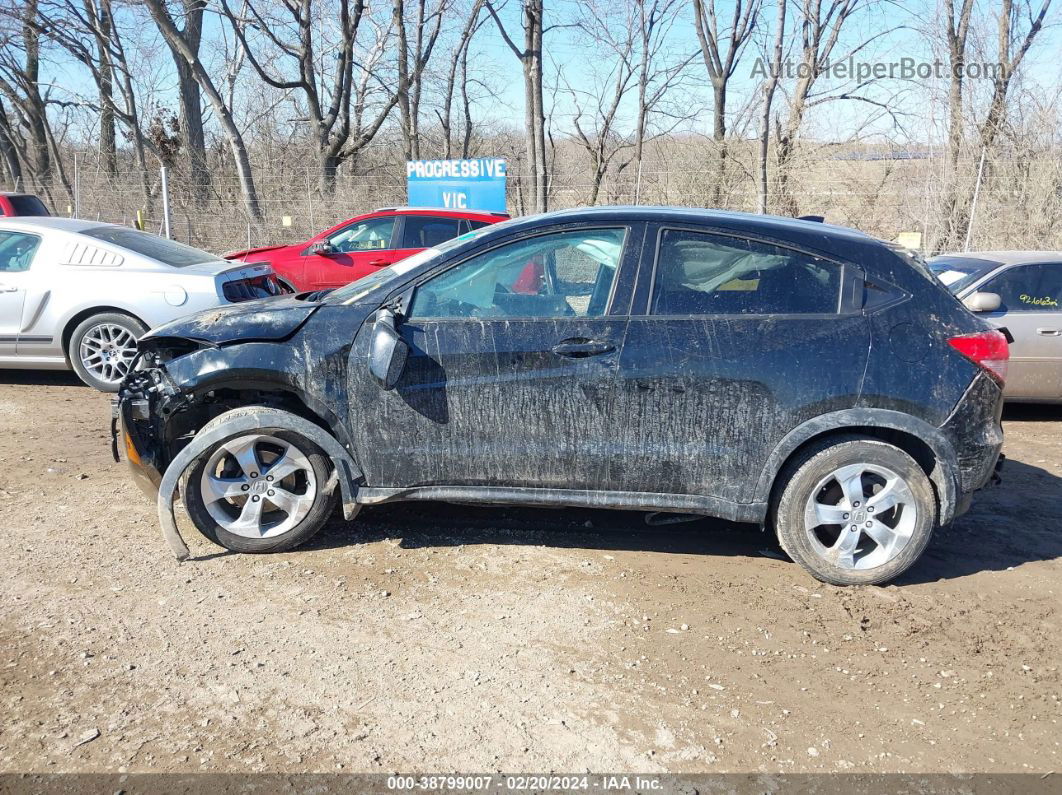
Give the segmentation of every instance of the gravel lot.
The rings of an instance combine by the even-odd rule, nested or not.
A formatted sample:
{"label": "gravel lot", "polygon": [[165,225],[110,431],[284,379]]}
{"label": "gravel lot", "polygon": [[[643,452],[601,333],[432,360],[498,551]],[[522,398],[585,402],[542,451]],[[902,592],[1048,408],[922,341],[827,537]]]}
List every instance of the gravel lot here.
{"label": "gravel lot", "polygon": [[63,374],[0,373],[0,771],[644,771],[1052,771],[1060,769],[1062,562],[1062,409],[1017,407],[1007,412],[1004,485],[984,494],[969,514],[936,535],[925,558],[895,586],[841,589],[819,584],[782,557],[774,540],[754,528],[704,522],[648,528],[639,514],[553,510],[491,510],[423,503],[366,509],[353,525],[336,519],[308,548],[273,556],[234,556],[187,532],[195,560],[178,566],[161,539],[153,509],[108,452],[108,400]]}

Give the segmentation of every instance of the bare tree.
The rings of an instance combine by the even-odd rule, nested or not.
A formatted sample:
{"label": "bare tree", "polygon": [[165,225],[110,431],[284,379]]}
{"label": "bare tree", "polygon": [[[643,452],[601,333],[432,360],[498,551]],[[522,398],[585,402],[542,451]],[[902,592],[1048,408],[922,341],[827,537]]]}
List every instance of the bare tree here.
{"label": "bare tree", "polygon": [[100,105],[100,147],[103,169],[113,177],[117,172],[117,148],[113,91],[114,72],[111,64],[110,45],[113,23],[113,17],[110,0],[100,0],[98,6],[91,0],[84,0],[85,15],[91,15],[93,36],[96,46],[98,69],[98,77],[96,81]]}
{"label": "bare tree", "polygon": [[[874,40],[891,31],[884,28],[868,36],[860,38],[838,55],[843,32],[859,11],[868,6],[874,0],[828,0],[824,7],[824,0],[801,0],[800,35],[801,58],[790,100],[787,120],[780,127],[776,148],[778,212],[788,215],[798,215],[798,204],[790,186],[790,175],[798,138],[815,84],[835,55],[837,61],[847,60],[868,46]],[[815,104],[820,104],[828,99],[864,99],[856,92],[866,84],[862,82],[854,89],[831,98],[819,98]]]}
{"label": "bare tree", "polygon": [[[401,67],[409,64],[402,58],[398,79],[390,86],[377,68],[384,41],[375,41],[361,60],[356,57],[357,40],[368,15],[366,0],[338,0],[336,42],[319,42],[315,33],[321,26],[321,17],[333,14],[311,0],[284,0],[279,4],[265,0],[246,0],[239,12],[222,0],[222,12],[232,25],[249,62],[261,80],[273,88],[298,96],[299,110],[310,129],[314,141],[319,168],[319,190],[328,195],[334,190],[336,172],[341,162],[354,157],[371,142],[396,105],[407,95],[411,80],[418,77],[424,63],[415,66],[412,75]],[[393,0],[392,26],[404,32],[405,24],[397,25],[398,18],[404,19],[404,0]],[[321,58],[321,50],[334,54],[331,65]],[[371,96],[381,92],[382,100],[370,109]],[[426,46],[420,58],[431,54]]]}
{"label": "bare tree", "polygon": [[147,3],[158,26],[162,28],[155,11],[155,6],[165,13],[173,32],[172,36],[162,31],[176,69],[180,112],[180,135],[189,163],[194,193],[201,201],[209,191],[210,177],[206,159],[206,147],[202,103],[202,91],[206,90],[196,76],[192,61],[199,61],[203,35],[204,14],[207,8],[207,0],[172,0],[175,12],[171,12],[170,0]]}
{"label": "bare tree", "polygon": [[716,171],[712,197],[713,205],[720,202],[725,181],[727,150],[727,97],[729,82],[735,72],[743,52],[752,36],[761,5],[761,0],[730,0],[732,12],[724,27],[720,27],[716,9],[716,0],[693,0],[695,22],[702,55],[712,86],[714,103],[713,108],[713,140],[716,150]]}
{"label": "bare tree", "polygon": [[[977,128],[977,152],[986,153],[992,149],[1006,122],[1008,93],[1016,72],[1044,25],[1052,0],[1041,0],[1038,11],[1030,2],[1001,1],[997,18],[997,70],[993,76],[992,93],[987,112]],[[949,100],[949,158],[953,175],[944,203],[947,232],[936,244],[937,249],[957,247],[968,235],[971,209],[969,203],[976,186],[968,186],[958,178],[958,160],[963,138],[963,108],[962,80],[966,56],[965,51],[971,12],[965,0],[960,10],[957,25],[953,20],[954,9],[950,6],[947,31],[952,73]]]}
{"label": "bare tree", "polygon": [[437,42],[441,29],[444,12],[448,10],[447,0],[440,0],[435,8],[428,10],[427,0],[415,0],[414,37],[410,46],[404,0],[395,0],[394,20],[398,36],[398,65],[399,83],[407,85],[409,89],[400,93],[398,104],[400,113],[406,159],[420,159],[420,110],[423,84],[422,77]]}
{"label": "bare tree", "polygon": [[[470,127],[468,93],[467,54],[473,38],[482,23],[481,13],[484,5],[484,0],[474,0],[451,54],[450,63],[442,92],[442,107],[436,110],[442,131],[444,147],[444,158],[451,158],[453,150],[453,104],[455,91],[461,90],[466,121],[461,156],[467,157],[468,139],[471,133]],[[458,89],[458,78],[460,73],[461,84]]]}
{"label": "bare tree", "polygon": [[20,139],[16,131],[12,126],[2,102],[0,100],[0,156],[2,156],[4,169],[12,186],[15,190],[21,190],[23,178],[19,151],[24,151],[24,143]]}
{"label": "bare tree", "polygon": [[522,12],[523,46],[518,46],[508,32],[497,13],[493,1],[486,0],[486,6],[497,26],[506,44],[521,63],[524,78],[526,133],[526,154],[533,195],[532,212],[545,212],[548,207],[548,171],[546,147],[546,127],[543,92],[543,76],[544,0],[522,0],[521,5]]}
{"label": "bare tree", "polygon": [[244,204],[248,216],[256,222],[261,221],[262,215],[247,150],[241,132],[236,124],[231,110],[227,105],[198,56],[198,42],[189,42],[182,31],[178,29],[164,0],[143,0],[170,49],[180,54],[188,66],[191,77],[207,97],[228,140],[237,172]]}
{"label": "bare tree", "polygon": [[[674,51],[671,36],[672,29],[684,7],[683,0],[633,0],[637,10],[635,22],[637,33],[637,107],[635,124],[633,161],[636,174],[635,203],[640,203],[645,142],[650,138],[650,126],[667,98],[681,92],[679,84],[697,53],[687,54]],[[670,120],[659,133],[667,133],[691,115],[688,105],[683,111],[680,98],[669,113],[661,113]]]}
{"label": "bare tree", "polygon": [[[4,9],[4,14],[0,16],[2,43],[0,47],[0,90],[11,106],[17,120],[14,126],[5,121],[5,140],[15,151],[24,168],[50,195],[50,187],[55,167],[53,160],[46,99],[41,92],[41,50],[38,0],[27,0],[23,4]],[[14,132],[15,126],[26,129],[26,139]]]}
{"label": "bare tree", "polygon": [[[598,54],[594,61],[579,68],[575,86],[562,68],[557,70],[560,90],[567,95],[573,108],[572,121],[576,139],[587,154],[590,162],[590,186],[587,204],[597,204],[603,179],[619,153],[632,146],[632,141],[619,132],[621,106],[631,90],[638,86],[635,79],[638,30],[634,22],[637,8],[629,4],[623,7],[627,18],[617,19],[619,7],[610,4],[610,15],[597,3],[589,2],[581,6],[577,23],[588,50]],[[622,170],[628,163],[622,163],[617,170]]]}
{"label": "bare tree", "polygon": [[[999,68],[993,80],[993,93],[987,114],[979,129],[980,143],[983,148],[992,147],[1005,121],[1008,91],[1014,76],[1037,36],[1042,31],[1045,19],[1053,0],[1041,0],[1038,12],[1031,3],[1011,0],[1001,0],[997,21],[997,61]],[[1022,29],[1023,20],[1027,26]]]}

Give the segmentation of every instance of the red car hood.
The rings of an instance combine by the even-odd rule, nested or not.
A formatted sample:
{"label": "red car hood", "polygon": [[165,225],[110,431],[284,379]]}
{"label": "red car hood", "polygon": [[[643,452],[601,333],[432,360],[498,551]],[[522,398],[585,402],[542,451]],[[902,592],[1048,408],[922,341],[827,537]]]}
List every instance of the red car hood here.
{"label": "red car hood", "polygon": [[260,247],[230,252],[226,253],[222,255],[224,259],[231,260],[237,259],[247,261],[251,258],[262,254],[278,252],[285,249],[296,249],[301,250],[307,243],[300,243],[291,245],[277,245]]}

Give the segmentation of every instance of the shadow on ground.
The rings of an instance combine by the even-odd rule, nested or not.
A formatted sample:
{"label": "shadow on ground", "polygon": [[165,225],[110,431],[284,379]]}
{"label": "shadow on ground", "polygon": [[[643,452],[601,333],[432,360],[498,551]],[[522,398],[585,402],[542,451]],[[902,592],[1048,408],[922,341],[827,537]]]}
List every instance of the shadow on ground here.
{"label": "shadow on ground", "polygon": [[[665,554],[785,558],[773,534],[752,525],[735,524],[707,518],[659,526],[648,525],[644,513],[624,511],[465,506],[444,503],[410,502],[364,508],[353,527],[339,520],[332,521],[306,548],[330,548],[391,538],[400,540],[404,548],[485,544],[548,546],[557,548],[610,551],[625,550]],[[1029,563],[1062,557],[1062,535],[1054,518],[1062,514],[1062,479],[1040,468],[1009,459],[1003,473],[1003,483],[979,494],[969,512],[945,528],[937,530],[921,560],[895,583],[913,584],[964,577],[984,571],[999,571]],[[668,519],[668,514],[657,514],[658,519]]]}
{"label": "shadow on ground", "polygon": [[0,369],[0,385],[6,384],[13,385],[69,386],[78,386],[87,390],[91,388],[82,383],[72,371]]}
{"label": "shadow on ground", "polygon": [[[773,535],[753,525],[736,524],[708,518],[702,518],[662,525],[647,524],[646,517],[654,521],[673,521],[678,515],[572,508],[536,508],[471,506],[431,502],[411,502],[365,507],[356,520],[355,531],[365,542],[391,538],[400,539],[403,548],[481,544],[547,546],[560,548],[609,551],[624,550],[677,554],[784,557]],[[309,543],[309,547],[325,548],[350,545],[352,528],[341,520],[332,522]]]}
{"label": "shadow on ground", "polygon": [[1023,422],[1055,422],[1062,421],[1062,405],[1054,404],[1013,404],[1009,403],[1004,406],[1002,418],[1004,422],[1012,421]]}

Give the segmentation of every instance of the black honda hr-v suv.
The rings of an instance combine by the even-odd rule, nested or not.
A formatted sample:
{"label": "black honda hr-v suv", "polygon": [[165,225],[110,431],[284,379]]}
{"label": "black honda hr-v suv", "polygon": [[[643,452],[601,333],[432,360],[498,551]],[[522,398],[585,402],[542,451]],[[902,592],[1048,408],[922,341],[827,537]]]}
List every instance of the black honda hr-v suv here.
{"label": "black honda hr-v suv", "polygon": [[156,329],[140,341],[140,364],[121,389],[118,408],[125,450],[139,481],[157,496],[165,535],[180,557],[188,554],[174,522],[173,499],[179,487],[192,522],[206,537],[234,551],[261,552],[290,549],[317,532],[339,501],[348,520],[363,504],[416,500],[597,507],[694,513],[768,525],[789,555],[821,580],[839,584],[878,583],[893,578],[917,561],[936,527],[966,510],[973,493],[991,480],[1001,447],[1001,386],[1008,355],[1005,337],[965,310],[915,256],[859,232],[808,221],[690,209],[637,207],[581,209],[518,219],[490,226],[420,253],[336,291],[285,296],[204,312]]}

